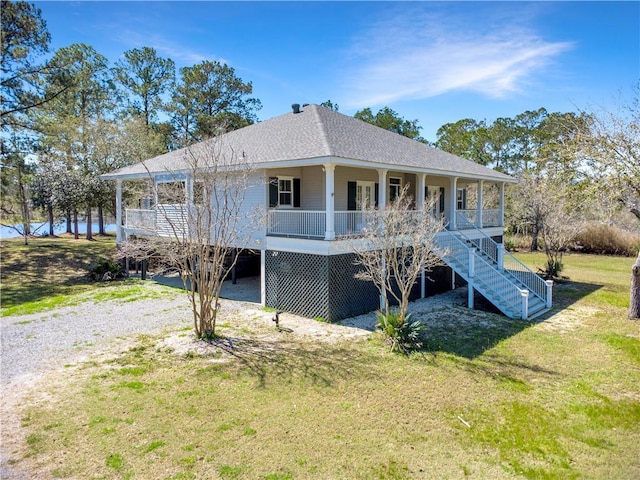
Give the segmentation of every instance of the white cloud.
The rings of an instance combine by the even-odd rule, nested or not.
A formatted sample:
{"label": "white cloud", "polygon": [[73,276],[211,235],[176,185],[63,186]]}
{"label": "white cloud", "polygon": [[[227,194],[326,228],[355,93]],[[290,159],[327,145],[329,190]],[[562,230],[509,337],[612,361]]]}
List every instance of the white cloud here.
{"label": "white cloud", "polygon": [[572,42],[548,42],[522,24],[528,20],[521,9],[510,14],[490,9],[484,9],[473,3],[465,3],[464,8],[473,6],[473,12],[459,8],[444,15],[429,5],[429,13],[404,10],[400,15],[390,17],[374,25],[354,42],[350,54],[352,65],[346,74],[346,104],[355,108],[388,104],[399,100],[422,99],[453,91],[474,91],[489,97],[501,97],[523,91],[532,77],[543,73],[545,68],[562,53],[572,48]]}
{"label": "white cloud", "polygon": [[193,49],[183,44],[169,40],[161,35],[157,34],[153,34],[144,36],[136,32],[129,31],[119,36],[121,41],[125,42],[130,45],[135,45],[131,48],[139,48],[143,46],[147,46],[155,49],[160,56],[170,58],[175,61],[178,67],[185,66],[192,66],[206,60],[213,61],[217,61],[221,63],[228,63],[225,59]]}

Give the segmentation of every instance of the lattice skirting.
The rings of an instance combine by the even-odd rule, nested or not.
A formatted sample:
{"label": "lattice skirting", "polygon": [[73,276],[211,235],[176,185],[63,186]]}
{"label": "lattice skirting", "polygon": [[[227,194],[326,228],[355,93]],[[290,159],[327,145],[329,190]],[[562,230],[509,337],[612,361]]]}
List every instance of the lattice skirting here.
{"label": "lattice skirting", "polygon": [[[372,283],[355,279],[354,275],[362,268],[354,264],[356,254],[345,254],[328,256],[268,250],[265,252],[266,306],[312,318],[319,318],[333,322],[379,309],[379,293]],[[426,290],[428,296],[451,288],[451,270],[447,267],[439,267],[428,274],[429,278]],[[420,297],[421,289],[419,280],[412,290],[412,300]]]}

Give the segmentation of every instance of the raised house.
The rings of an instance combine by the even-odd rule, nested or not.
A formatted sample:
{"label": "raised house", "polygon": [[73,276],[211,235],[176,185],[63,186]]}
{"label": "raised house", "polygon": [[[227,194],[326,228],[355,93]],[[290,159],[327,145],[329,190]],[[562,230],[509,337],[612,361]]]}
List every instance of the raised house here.
{"label": "raised house", "polygon": [[[469,304],[473,306],[473,291],[478,292],[510,318],[532,318],[551,307],[551,286],[503,249],[504,186],[516,180],[507,175],[318,105],[294,106],[294,111],[223,135],[214,140],[220,145],[220,153],[252,167],[252,181],[245,198],[245,210],[258,208],[264,211],[266,220],[250,241],[235,246],[252,252],[260,278],[262,304],[285,311],[334,321],[374,310],[379,307],[379,297],[372,285],[355,279],[354,255],[348,247],[349,239],[357,238],[362,223],[361,200],[370,199],[381,209],[407,184],[415,201],[415,210],[445,217],[446,227],[437,240],[448,252],[443,259],[446,266],[422,277],[414,289],[414,297],[418,298],[465,284],[469,285]],[[116,181],[117,241],[123,242],[131,235],[168,235],[166,221],[158,209],[168,210],[156,193],[151,199],[123,212],[122,185],[124,181],[152,180],[157,186],[165,182],[185,182],[187,193],[182,204],[169,206],[175,209],[187,209],[194,201],[194,188],[185,161],[187,149],[174,151],[116,171],[102,177]],[[438,198],[431,212],[425,210],[426,198]]]}

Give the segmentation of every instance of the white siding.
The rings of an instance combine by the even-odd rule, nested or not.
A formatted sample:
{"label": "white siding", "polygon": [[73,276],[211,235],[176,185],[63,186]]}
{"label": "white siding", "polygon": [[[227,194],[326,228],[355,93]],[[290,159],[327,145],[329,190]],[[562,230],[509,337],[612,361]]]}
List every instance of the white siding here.
{"label": "white siding", "polygon": [[[267,180],[264,170],[259,170],[252,173],[245,191],[240,207],[236,226],[239,234],[237,242],[234,246],[246,248],[254,248],[259,249],[265,235],[265,222],[264,213],[266,210],[267,194]],[[212,197],[212,205],[215,200]]]}
{"label": "white siding", "polygon": [[312,166],[303,168],[301,182],[301,208],[305,210],[325,210],[326,206],[325,199],[325,173],[321,166]]}

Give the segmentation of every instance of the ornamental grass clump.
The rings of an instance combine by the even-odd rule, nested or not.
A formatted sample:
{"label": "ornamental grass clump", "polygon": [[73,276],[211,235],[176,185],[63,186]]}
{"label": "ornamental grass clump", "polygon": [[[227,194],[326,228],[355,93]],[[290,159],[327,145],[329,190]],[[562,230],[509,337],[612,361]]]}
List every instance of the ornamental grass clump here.
{"label": "ornamental grass clump", "polygon": [[422,348],[426,327],[421,321],[411,321],[411,313],[404,316],[399,312],[393,311],[386,314],[382,312],[377,312],[377,327],[382,333],[386,342],[390,345],[391,351],[405,353]]}

